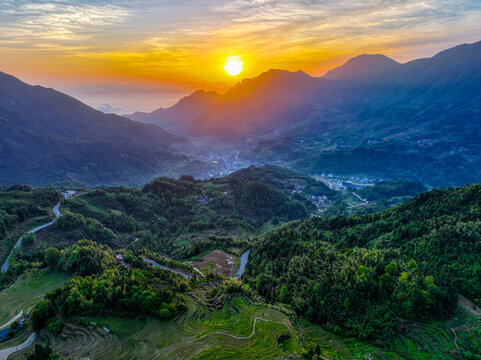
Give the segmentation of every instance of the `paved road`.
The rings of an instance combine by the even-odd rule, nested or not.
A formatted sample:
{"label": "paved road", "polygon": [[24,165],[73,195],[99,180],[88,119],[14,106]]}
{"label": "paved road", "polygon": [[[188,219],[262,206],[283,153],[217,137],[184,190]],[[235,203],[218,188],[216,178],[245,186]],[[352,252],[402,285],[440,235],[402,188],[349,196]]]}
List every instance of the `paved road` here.
{"label": "paved road", "polygon": [[0,350],[0,360],[7,360],[9,356],[10,355],[18,351],[20,351],[28,347],[34,343],[36,338],[36,333],[32,333],[24,342],[16,346],[9,348]]}
{"label": "paved road", "polygon": [[144,258],[145,261],[153,265],[161,268],[178,274],[183,276],[183,277],[188,279],[192,277],[192,276],[182,273],[178,271],[165,266],[160,264],[153,260],[148,258]]}
{"label": "paved road", "polygon": [[239,278],[244,274],[248,260],[249,255],[251,251],[252,250],[247,250],[240,258],[240,264],[237,273],[232,277],[235,278]]}
{"label": "paved road", "polygon": [[60,210],[59,212],[60,204],[61,203],[58,203],[54,206],[53,211],[56,217],[60,217],[61,215]]}
{"label": "paved road", "polygon": [[355,196],[361,201],[367,204],[369,203],[367,199],[362,198],[361,196],[354,192],[351,193]]}
{"label": "paved road", "polygon": [[[8,271],[9,267],[9,260],[12,255],[14,250],[20,247],[23,239],[23,236],[21,236],[16,243],[7,258],[2,266],[1,271],[3,273]],[[52,225],[55,221],[52,221],[47,223],[36,227],[35,228],[28,231],[28,234],[33,233],[34,233],[47,227]],[[60,217],[61,215],[59,208],[60,208],[60,202],[58,202],[53,208],[53,212],[56,218]],[[72,191],[62,193],[66,200],[69,198],[75,194],[76,193]]]}
{"label": "paved road", "polygon": [[21,311],[7,322],[2,325],[0,325],[0,329],[7,327],[17,320],[22,316],[23,316],[24,310],[23,312],[23,308]]}

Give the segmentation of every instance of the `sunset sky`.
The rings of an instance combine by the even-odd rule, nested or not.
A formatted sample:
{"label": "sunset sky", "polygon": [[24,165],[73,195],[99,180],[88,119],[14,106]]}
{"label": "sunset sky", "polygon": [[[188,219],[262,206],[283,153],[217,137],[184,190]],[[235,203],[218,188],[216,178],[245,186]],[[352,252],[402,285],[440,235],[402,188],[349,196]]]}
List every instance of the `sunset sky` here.
{"label": "sunset sky", "polygon": [[[30,83],[54,87],[74,95],[95,107],[107,102],[117,111],[149,110],[174,103],[178,98],[198,88],[222,91],[243,77],[252,77],[271,68],[294,70],[301,69],[314,76],[319,76],[353,56],[363,53],[382,53],[402,62],[419,57],[434,55],[438,51],[461,43],[481,40],[481,1],[437,0],[350,0],[346,1],[314,0],[235,0],[231,1],[209,0],[161,0],[117,1],[99,0],[80,1],[62,0],[35,1],[29,0],[1,0],[0,5],[0,69]],[[237,55],[244,63],[244,70],[236,77],[229,76],[223,69],[225,58]]]}

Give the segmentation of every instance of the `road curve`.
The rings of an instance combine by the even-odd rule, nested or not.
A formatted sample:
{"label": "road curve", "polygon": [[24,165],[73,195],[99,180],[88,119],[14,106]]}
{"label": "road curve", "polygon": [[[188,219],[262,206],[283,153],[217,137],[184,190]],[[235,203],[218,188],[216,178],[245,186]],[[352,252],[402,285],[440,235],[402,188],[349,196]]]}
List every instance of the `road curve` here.
{"label": "road curve", "polygon": [[192,277],[192,276],[185,274],[174,269],[168,267],[164,265],[158,263],[150,258],[144,257],[144,261],[145,261],[156,267],[159,267],[165,270],[167,270],[183,276],[184,278],[188,279]]}
{"label": "road curve", "polygon": [[23,316],[24,311],[23,308],[20,312],[8,321],[2,325],[0,325],[0,329],[2,329],[9,326],[11,324],[17,320],[22,316]]}
{"label": "road curve", "polygon": [[[21,236],[16,243],[3,264],[1,268],[1,272],[4,273],[8,271],[9,267],[9,260],[12,255],[14,250],[20,247],[21,244],[23,239],[23,236]],[[55,222],[53,221],[46,223],[36,227],[28,231],[28,234],[34,233],[47,227],[52,225]],[[56,218],[60,217],[61,215],[59,208],[60,210],[60,202],[58,202],[53,208],[53,212]],[[76,192],[70,191],[68,192],[62,193],[62,194],[65,198],[66,199],[70,198]]]}
{"label": "road curve", "polygon": [[36,333],[32,333],[24,342],[16,346],[10,348],[2,349],[0,351],[0,360],[7,360],[10,355],[18,351],[19,351],[23,350],[31,345],[35,342],[36,337]]}
{"label": "road curve", "polygon": [[235,278],[239,278],[244,274],[246,267],[249,255],[251,251],[252,250],[247,250],[240,258],[240,262],[238,270],[234,276],[232,277]]}

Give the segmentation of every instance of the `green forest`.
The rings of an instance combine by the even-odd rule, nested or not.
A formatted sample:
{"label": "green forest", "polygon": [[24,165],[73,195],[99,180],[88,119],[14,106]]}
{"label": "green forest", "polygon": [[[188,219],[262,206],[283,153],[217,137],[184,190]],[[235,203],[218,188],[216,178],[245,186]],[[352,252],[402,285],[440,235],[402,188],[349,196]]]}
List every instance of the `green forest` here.
{"label": "green forest", "polygon": [[[165,326],[175,323],[186,337],[191,326],[179,320],[193,317],[202,308],[214,315],[239,296],[261,312],[274,309],[288,317],[297,332],[279,337],[276,351],[309,359],[321,355],[329,359],[342,359],[342,351],[354,351],[347,339],[355,339],[356,349],[362,348],[364,354],[377,353],[380,359],[389,359],[389,353],[402,354],[402,359],[415,359],[404,346],[415,339],[418,326],[441,326],[454,331],[457,343],[452,339],[442,354],[455,353],[451,358],[478,359],[481,355],[481,348],[473,330],[481,320],[459,305],[459,299],[468,299],[481,307],[481,185],[427,191],[422,184],[408,180],[388,180],[363,189],[335,191],[307,176],[272,166],[247,168],[220,179],[198,180],[186,175],[178,179],[158,178],[141,188],[114,187],[76,188],[76,195],[66,201],[58,188],[36,189],[24,186],[4,187],[0,193],[2,248],[9,250],[22,231],[50,220],[54,203],[61,202],[61,215],[53,225],[37,233],[24,236],[22,244],[11,254],[9,271],[0,276],[0,305],[3,293],[22,280],[61,273],[69,279],[46,291],[32,304],[30,326],[49,340],[29,354],[40,359],[59,358],[56,345],[62,335],[79,326],[94,331],[88,319],[122,318],[129,322],[154,321]],[[374,212],[366,206],[351,216],[328,216],[347,193],[354,191],[385,210]],[[325,196],[333,202],[327,213],[315,212],[315,204],[309,200],[310,195]],[[232,279],[239,262],[239,256],[250,249],[245,277]],[[225,274],[216,271],[220,263],[209,260],[213,254],[234,260]],[[12,341],[28,332],[15,325],[11,331]],[[459,318],[470,326],[446,325]],[[336,348],[330,346],[327,337],[336,339]],[[412,200],[396,205],[397,198],[401,202],[419,193]]]}
{"label": "green forest", "polygon": [[274,302],[288,303],[298,312],[336,332],[374,340],[380,343],[389,342],[402,328],[403,319],[422,321],[434,317],[439,318],[453,313],[457,303],[457,292],[461,293],[480,305],[481,291],[481,223],[479,218],[481,201],[481,185],[452,189],[435,190],[420,195],[410,202],[379,213],[347,218],[313,218],[288,224],[256,239],[252,244],[253,254],[248,278],[260,294]]}

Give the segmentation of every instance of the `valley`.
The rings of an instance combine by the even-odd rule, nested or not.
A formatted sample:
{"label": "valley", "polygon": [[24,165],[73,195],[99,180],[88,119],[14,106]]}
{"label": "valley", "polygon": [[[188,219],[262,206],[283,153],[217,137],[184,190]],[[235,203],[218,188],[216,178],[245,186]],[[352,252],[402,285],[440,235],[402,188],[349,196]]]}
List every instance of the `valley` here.
{"label": "valley", "polygon": [[[345,192],[362,204],[369,200],[375,206],[404,194],[404,201],[418,191],[425,191],[422,185],[408,181],[387,181],[356,189],[332,190],[322,181],[274,166],[244,168],[223,178],[204,180],[159,178],[141,189],[118,187],[74,190],[79,194],[67,198],[55,190],[35,190],[27,187],[2,192],[3,202],[23,198],[36,203],[35,196],[52,191],[53,199],[61,199],[60,214],[53,224],[37,232],[32,244],[19,246],[10,258],[11,266],[1,277],[4,290],[0,291],[0,322],[9,324],[13,338],[0,343],[0,351],[32,339],[32,334],[49,343],[51,351],[65,358],[110,358],[115,351],[117,358],[170,359],[251,359],[293,358],[354,359],[458,359],[460,354],[478,352],[471,335],[481,321],[475,305],[463,297],[458,301],[457,291],[477,302],[478,283],[466,277],[434,242],[425,254],[409,252],[410,246],[388,242],[409,230],[405,227],[395,230],[390,228],[400,216],[415,227],[437,226],[430,218],[452,216],[470,225],[452,231],[462,231],[464,242],[474,241],[479,226],[471,209],[479,203],[479,186],[423,193],[404,205],[398,205],[378,213],[346,218],[313,217],[307,209],[316,207],[303,194],[323,192],[331,200]],[[114,299],[117,295],[135,299],[140,295],[126,294],[137,287],[120,286],[103,301],[112,301],[110,307],[120,309],[113,313],[99,302],[94,309],[88,306],[102,289],[105,279],[121,283],[145,274],[154,282],[148,288],[170,298],[171,304],[161,304],[161,312],[152,312],[143,299],[135,307]],[[366,296],[378,296],[386,291],[395,291],[379,304],[384,312],[399,311],[396,324],[386,318],[380,323],[368,313],[377,309],[363,302]],[[271,192],[267,203],[254,192],[255,201],[236,195],[236,188],[249,189],[253,184]],[[56,314],[41,329],[36,324],[42,301],[51,303]],[[476,250],[474,246],[470,253],[462,255],[465,269],[476,268]],[[332,278],[305,288],[302,281],[319,281],[318,271],[332,273]],[[33,325],[25,325],[19,332],[15,326],[26,314],[34,318]],[[419,213],[431,208],[430,213],[407,218],[402,214],[414,207]],[[418,291],[423,294],[424,313],[415,311]],[[20,359],[33,348],[30,344],[8,358]],[[218,227],[214,213],[223,215],[222,225],[234,220],[233,225]],[[416,231],[409,241],[426,242],[415,237],[435,230]],[[327,296],[321,303],[313,298],[319,290]],[[193,205],[202,200],[195,194],[203,194],[208,200],[197,208]],[[319,314],[336,314],[335,318],[319,319]],[[185,219],[183,226],[175,227],[174,219]],[[330,282],[336,284],[337,292],[329,294]],[[97,291],[84,286],[94,280]],[[330,309],[310,310],[322,303]],[[399,300],[413,306],[397,308]],[[76,290],[85,293],[79,298],[72,298]],[[435,261],[429,254],[441,251]],[[335,322],[345,317],[352,319],[348,322]],[[443,209],[442,204],[460,204]],[[202,221],[194,214],[202,210]],[[363,327],[357,328],[354,321],[361,321]],[[158,222],[160,213],[167,222]],[[377,241],[383,243],[382,250],[376,246]],[[271,224],[275,216],[280,224]],[[361,291],[354,300],[353,291]],[[261,216],[254,209],[264,209]],[[344,226],[350,227],[348,238]],[[458,280],[450,285],[449,278]]]}
{"label": "valley", "polygon": [[277,1],[119,1],[15,0],[0,2],[0,294],[0,360],[481,360],[481,44],[479,40],[481,5],[474,1]]}

